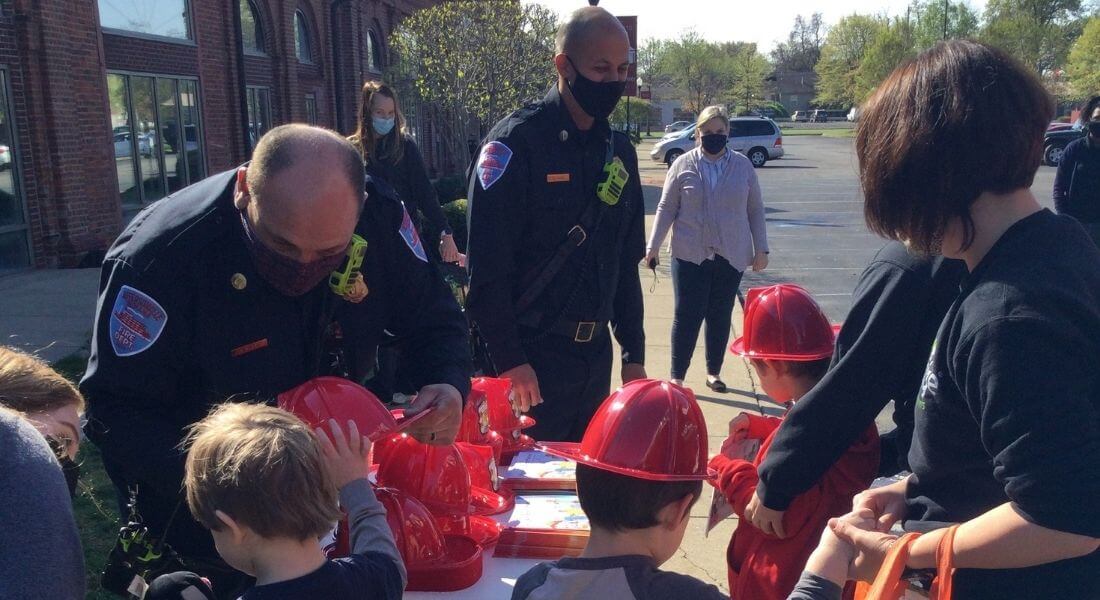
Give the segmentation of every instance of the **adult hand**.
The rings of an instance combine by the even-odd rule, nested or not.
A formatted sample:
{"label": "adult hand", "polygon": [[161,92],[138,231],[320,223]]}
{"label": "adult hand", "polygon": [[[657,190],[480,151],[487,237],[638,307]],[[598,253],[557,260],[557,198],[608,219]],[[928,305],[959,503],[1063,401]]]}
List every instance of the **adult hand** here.
{"label": "adult hand", "polygon": [[769,263],[769,255],[764,252],[757,252],[754,257],[752,264],[752,271],[757,272],[762,271],[766,269]]}
{"label": "adult hand", "polygon": [[647,268],[652,268],[659,264],[659,249],[653,249],[648,251],[642,261],[642,265]]}
{"label": "adult hand", "polygon": [[876,522],[878,532],[888,532],[894,524],[905,517],[906,511],[905,499],[907,483],[907,479],[887,486],[866,490],[856,495],[853,500],[853,510],[858,511],[864,509],[869,510]]}
{"label": "adult hand", "polygon": [[746,519],[755,527],[766,534],[782,539],[786,538],[787,536],[783,527],[783,521],[784,511],[773,510],[765,506],[756,490],[746,507],[745,514]]}
{"label": "adult hand", "polygon": [[336,420],[330,418],[329,425],[332,435],[332,440],[321,427],[314,429],[326,469],[338,490],[354,480],[367,478],[369,470],[369,461],[368,457],[371,447],[370,440],[359,433],[356,423],[350,419],[347,423],[348,432],[346,436]]}
{"label": "adult hand", "polygon": [[432,408],[428,415],[410,426],[406,432],[420,442],[436,445],[449,445],[454,442],[461,424],[462,408],[462,396],[454,386],[447,384],[433,384],[422,387],[414,400],[404,414],[408,418]]}
{"label": "adult hand", "polygon": [[[836,536],[829,527],[824,527],[818,545],[808,559],[805,570],[828,580],[842,587],[849,578],[849,573],[856,554],[855,548]],[[872,529],[875,523],[868,510],[845,514],[837,519],[841,521],[847,521],[861,528]]]}
{"label": "adult hand", "polygon": [[865,529],[849,520],[833,518],[829,522],[828,527],[840,540],[849,544],[855,549],[855,555],[849,571],[849,578],[868,582],[873,581],[879,571],[887,553],[898,537],[890,534],[882,533],[873,529],[873,523],[867,520]]}
{"label": "adult hand", "polygon": [[644,365],[637,363],[627,363],[622,365],[621,373],[622,381],[625,384],[635,380],[646,379],[647,375]]}
{"label": "adult hand", "polygon": [[442,261],[446,263],[457,263],[461,259],[452,234],[442,234],[440,241],[440,253]]}
{"label": "adult hand", "polygon": [[512,401],[514,406],[518,407],[520,411],[526,413],[533,407],[541,404],[543,400],[540,394],[537,376],[530,364],[525,363],[502,373],[500,377],[512,381]]}
{"label": "adult hand", "polygon": [[750,423],[749,415],[745,413],[741,413],[729,421],[729,435],[723,442],[720,449],[721,453],[731,458],[743,459],[743,456],[733,456],[728,452],[733,448],[740,445],[740,443],[747,439]]}

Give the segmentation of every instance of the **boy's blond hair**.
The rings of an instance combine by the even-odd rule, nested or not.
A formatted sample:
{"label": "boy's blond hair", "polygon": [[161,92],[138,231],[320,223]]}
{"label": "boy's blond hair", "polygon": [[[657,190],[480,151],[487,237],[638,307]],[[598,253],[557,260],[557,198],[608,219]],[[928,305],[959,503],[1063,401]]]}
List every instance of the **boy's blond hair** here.
{"label": "boy's blond hair", "polygon": [[313,435],[307,426],[290,413],[271,406],[243,403],[227,403],[212,410],[208,416],[193,426],[186,441],[188,448],[184,481],[188,506],[197,520],[209,529],[220,530],[224,526],[214,513],[218,509],[263,538],[316,539],[328,532],[339,517],[337,490],[327,473]]}
{"label": "boy's blond hair", "polygon": [[71,405],[82,413],[85,401],[76,387],[41,359],[12,348],[0,346],[0,405],[24,414],[40,413]]}

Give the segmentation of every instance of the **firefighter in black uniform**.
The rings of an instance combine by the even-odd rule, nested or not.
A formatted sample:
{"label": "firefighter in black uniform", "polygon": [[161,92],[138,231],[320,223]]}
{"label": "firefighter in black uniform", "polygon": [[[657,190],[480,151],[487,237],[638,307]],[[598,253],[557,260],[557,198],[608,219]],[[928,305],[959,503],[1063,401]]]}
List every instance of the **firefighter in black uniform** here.
{"label": "firefighter in black uniform", "polygon": [[[163,538],[183,557],[187,568],[212,577],[219,597],[236,597],[248,580],[219,561],[210,534],[191,518],[181,494],[184,455],[179,446],[187,427],[201,419],[213,405],[227,400],[266,400],[315,376],[330,374],[324,337],[337,312],[354,347],[362,351],[391,334],[403,340],[421,392],[413,410],[436,409],[417,424],[413,435],[427,443],[450,444],[458,430],[462,400],[469,387],[469,350],[465,321],[451,293],[427,259],[407,213],[386,184],[365,180],[362,162],[354,148],[339,136],[321,129],[294,125],[276,128],[262,138],[249,165],[211,177],[150,206],[135,218],[109,251],[104,263],[91,355],[81,387],[88,401],[86,435],[100,448],[107,471],[124,499],[135,485],[139,512],[151,535]],[[341,264],[354,231],[368,242],[362,270],[366,296],[354,304],[330,291],[327,276]]]}
{"label": "firefighter in black uniform", "polygon": [[623,381],[645,377],[643,311],[638,263],[644,255],[644,206],[635,150],[626,135],[611,130],[607,119],[622,94],[629,65],[629,44],[626,32],[616,18],[600,8],[587,7],[576,11],[557,33],[555,62],[559,80],[542,101],[528,106],[497,123],[484,142],[470,177],[469,273],[471,286],[466,310],[484,350],[477,359],[485,371],[512,379],[516,408],[530,412],[537,422],[530,433],[537,440],[579,440],[590,418],[610,390],[612,359],[609,324],[622,348]]}

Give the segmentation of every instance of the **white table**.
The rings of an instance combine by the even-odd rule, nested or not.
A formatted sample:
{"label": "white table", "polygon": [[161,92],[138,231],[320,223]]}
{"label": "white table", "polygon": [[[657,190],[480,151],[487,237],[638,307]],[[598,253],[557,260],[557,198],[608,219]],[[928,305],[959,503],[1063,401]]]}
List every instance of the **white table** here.
{"label": "white table", "polygon": [[462,600],[508,600],[511,596],[516,579],[543,560],[529,559],[499,558],[492,556],[493,549],[483,550],[484,571],[482,576],[476,584],[467,589],[451,592],[406,592],[403,597],[408,600],[427,599]]}

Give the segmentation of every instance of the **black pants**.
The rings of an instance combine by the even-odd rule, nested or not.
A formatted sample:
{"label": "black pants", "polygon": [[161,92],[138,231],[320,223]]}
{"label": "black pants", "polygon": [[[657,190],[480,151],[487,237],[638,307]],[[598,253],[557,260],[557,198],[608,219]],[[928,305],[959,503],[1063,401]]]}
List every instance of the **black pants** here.
{"label": "black pants", "polygon": [[695,346],[701,324],[706,321],[705,340],[707,374],[719,375],[723,363],[731,327],[732,312],[742,274],[720,255],[697,264],[674,258],[671,267],[674,292],[674,315],[671,346],[672,364],[670,379],[685,380]]}
{"label": "black pants", "polygon": [[529,361],[536,374],[543,403],[533,408],[528,414],[536,420],[536,425],[523,432],[539,441],[580,441],[589,422],[597,409],[610,392],[612,353],[609,331],[606,325],[602,331],[598,331],[590,342],[580,343],[564,336],[554,334],[548,335],[535,342],[525,342],[523,346]]}

